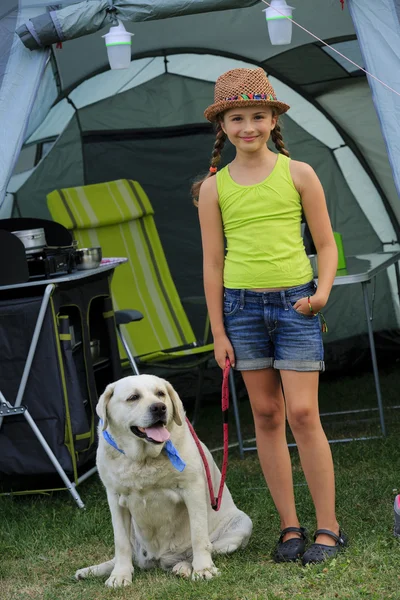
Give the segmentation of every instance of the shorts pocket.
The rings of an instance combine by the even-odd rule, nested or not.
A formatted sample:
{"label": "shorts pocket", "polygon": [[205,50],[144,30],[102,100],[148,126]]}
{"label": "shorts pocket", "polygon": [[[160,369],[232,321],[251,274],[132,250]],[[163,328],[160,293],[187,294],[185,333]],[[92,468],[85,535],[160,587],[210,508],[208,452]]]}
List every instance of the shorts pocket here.
{"label": "shorts pocket", "polygon": [[306,315],[298,311],[294,308],[294,304],[299,300],[290,300],[289,302],[289,306],[292,312],[294,313],[301,318],[308,320],[309,320],[314,318],[318,316],[310,313]]}
{"label": "shorts pocket", "polygon": [[236,299],[232,301],[228,299],[224,299],[223,310],[224,316],[227,317],[233,316],[238,311],[240,304],[240,300]]}

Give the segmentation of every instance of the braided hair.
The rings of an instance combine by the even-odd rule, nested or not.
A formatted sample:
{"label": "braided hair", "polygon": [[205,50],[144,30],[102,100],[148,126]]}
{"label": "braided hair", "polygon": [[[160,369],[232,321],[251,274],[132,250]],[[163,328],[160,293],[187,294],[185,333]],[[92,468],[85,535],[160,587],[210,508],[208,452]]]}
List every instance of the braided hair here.
{"label": "braided hair", "polygon": [[192,188],[192,192],[193,202],[195,206],[198,206],[198,199],[202,183],[207,179],[215,175],[217,171],[217,168],[221,160],[221,154],[225,144],[227,137],[225,133],[222,128],[221,121],[217,121],[216,128],[216,137],[213,148],[210,164],[210,168],[209,172],[198,180],[193,183]]}
{"label": "braided hair", "polygon": [[279,153],[280,153],[288,157],[290,157],[288,150],[285,148],[282,135],[280,126],[278,122],[278,120],[275,126],[275,127],[271,132],[271,139]]}

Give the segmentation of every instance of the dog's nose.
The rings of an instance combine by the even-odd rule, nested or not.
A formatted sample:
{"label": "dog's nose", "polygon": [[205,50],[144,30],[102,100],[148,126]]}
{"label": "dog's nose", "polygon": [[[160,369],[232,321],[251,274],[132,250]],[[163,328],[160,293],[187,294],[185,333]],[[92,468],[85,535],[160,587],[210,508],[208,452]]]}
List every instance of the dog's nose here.
{"label": "dog's nose", "polygon": [[160,402],[156,402],[158,403],[153,403],[150,407],[150,411],[153,416],[164,417],[166,413],[167,407],[164,403]]}

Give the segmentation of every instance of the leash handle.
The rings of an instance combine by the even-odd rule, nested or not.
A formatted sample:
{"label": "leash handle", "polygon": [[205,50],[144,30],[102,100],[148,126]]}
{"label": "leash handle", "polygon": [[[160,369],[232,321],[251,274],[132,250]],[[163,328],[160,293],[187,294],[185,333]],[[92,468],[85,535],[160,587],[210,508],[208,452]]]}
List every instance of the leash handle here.
{"label": "leash handle", "polygon": [[[231,366],[228,356],[226,359],[225,367],[223,371],[222,394],[222,410],[224,414],[229,408],[229,374]],[[225,421],[225,413],[224,416],[224,423]]]}

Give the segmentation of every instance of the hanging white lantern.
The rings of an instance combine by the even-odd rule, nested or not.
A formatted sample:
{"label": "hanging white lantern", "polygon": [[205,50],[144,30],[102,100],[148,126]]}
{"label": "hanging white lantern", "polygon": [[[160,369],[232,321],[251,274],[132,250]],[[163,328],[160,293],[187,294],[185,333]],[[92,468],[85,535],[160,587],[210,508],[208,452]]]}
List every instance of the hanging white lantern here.
{"label": "hanging white lantern", "polygon": [[131,39],[134,34],[127,31],[121,21],[118,21],[118,26],[110,27],[109,33],[104,35],[106,47],[107,49],[108,58],[111,69],[125,69],[129,67],[131,60]]}
{"label": "hanging white lantern", "polygon": [[269,35],[272,45],[285,45],[290,44],[292,35],[292,15],[293,7],[287,5],[286,0],[270,0],[270,7],[264,10],[268,26]]}

